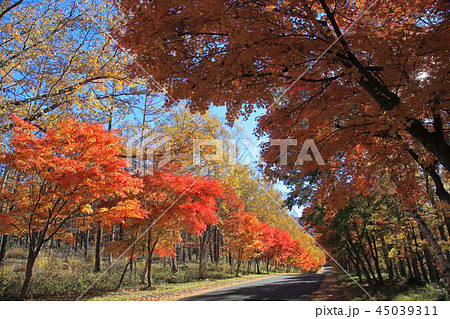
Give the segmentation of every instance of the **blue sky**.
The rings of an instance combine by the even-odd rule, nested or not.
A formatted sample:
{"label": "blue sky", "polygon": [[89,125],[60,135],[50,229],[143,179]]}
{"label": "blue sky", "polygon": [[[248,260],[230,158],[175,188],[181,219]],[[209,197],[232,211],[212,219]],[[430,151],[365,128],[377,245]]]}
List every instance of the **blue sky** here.
{"label": "blue sky", "polygon": [[[258,109],[250,115],[248,119],[245,119],[242,117],[237,120],[236,123],[245,129],[245,135],[241,138],[247,138],[251,140],[252,147],[250,151],[252,154],[252,156],[246,156],[248,160],[248,158],[253,158],[260,155],[260,149],[257,145],[266,140],[259,140],[255,135],[254,131],[257,125],[257,118],[265,113],[265,110]],[[210,106],[209,111],[210,109],[211,114],[218,116],[224,124],[226,121],[225,119],[226,107]],[[275,188],[280,191],[287,196],[288,189],[285,185],[280,182],[275,184]],[[300,216],[303,209],[295,206],[291,212],[293,215]],[[238,141],[238,147],[240,147],[240,150],[245,151],[245,147],[240,143]],[[249,163],[250,166],[256,167],[256,165],[252,165],[252,163]],[[249,153],[247,150],[247,154]]]}

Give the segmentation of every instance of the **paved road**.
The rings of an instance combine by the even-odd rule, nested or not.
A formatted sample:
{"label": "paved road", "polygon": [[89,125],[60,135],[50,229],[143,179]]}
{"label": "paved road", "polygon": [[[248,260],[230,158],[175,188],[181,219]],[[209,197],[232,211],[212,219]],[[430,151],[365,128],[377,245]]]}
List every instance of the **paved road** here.
{"label": "paved road", "polygon": [[199,300],[204,301],[229,301],[252,300],[256,301],[283,300],[308,300],[311,294],[318,289],[326,274],[332,271],[330,267],[326,267],[322,274],[286,275],[273,277],[238,285],[207,293],[200,295],[182,299],[180,300],[191,301]]}

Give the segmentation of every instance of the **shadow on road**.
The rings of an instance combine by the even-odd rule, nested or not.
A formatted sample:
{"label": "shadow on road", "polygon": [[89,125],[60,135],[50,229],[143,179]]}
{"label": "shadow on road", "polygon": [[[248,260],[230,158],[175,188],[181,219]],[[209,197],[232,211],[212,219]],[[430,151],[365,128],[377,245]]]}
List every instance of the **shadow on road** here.
{"label": "shadow on road", "polygon": [[179,300],[192,301],[198,300],[207,301],[233,301],[242,300],[263,301],[304,300],[308,300],[310,296],[318,289],[325,276],[324,274],[306,274],[304,275],[287,275],[274,277],[235,286],[192,297],[185,298]]}

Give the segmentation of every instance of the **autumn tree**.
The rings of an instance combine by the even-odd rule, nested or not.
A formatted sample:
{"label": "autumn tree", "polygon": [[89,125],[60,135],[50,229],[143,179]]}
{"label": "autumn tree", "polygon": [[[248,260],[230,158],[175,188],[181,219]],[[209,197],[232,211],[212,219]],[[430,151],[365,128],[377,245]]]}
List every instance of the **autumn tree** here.
{"label": "autumn tree", "polygon": [[0,22],[0,133],[10,130],[10,114],[21,115],[26,121],[41,125],[57,123],[62,114],[66,114],[103,123],[110,123],[113,117],[123,121],[141,101],[145,100],[146,93],[154,91],[149,83],[140,79],[130,81],[125,71],[127,58],[114,47],[114,42],[108,35],[108,31],[116,20],[112,19],[113,11],[106,1],[100,0],[85,2],[74,0],[67,1],[43,0],[28,2],[6,0],[0,4],[1,17]]}
{"label": "autumn tree", "polygon": [[[7,0],[0,3],[0,151],[8,138],[8,132],[12,129],[11,114],[21,115],[24,120],[39,126],[54,125],[67,115],[86,120],[99,122],[110,128],[123,127],[123,121],[136,113],[145,112],[148,118],[155,114],[155,109],[147,106],[154,102],[156,94],[152,83],[143,79],[130,80],[126,73],[127,56],[114,47],[114,40],[108,35],[108,31],[117,20],[112,19],[114,10],[105,0],[98,0],[87,2],[72,0],[63,2],[54,0],[22,1]],[[113,235],[111,229],[102,232],[100,224],[95,227],[97,232],[95,270],[100,271],[101,241],[103,237]],[[85,257],[88,256],[89,233],[91,226],[81,230],[80,237],[85,237]],[[5,252],[8,235],[3,235],[0,250],[0,258]]]}
{"label": "autumn tree", "polygon": [[[438,268],[440,255],[430,252],[430,247],[421,228],[417,227],[412,216],[402,206],[400,201],[391,193],[379,189],[365,196],[357,196],[350,199],[347,206],[337,211],[330,212],[330,208],[323,205],[318,205],[305,210],[302,218],[311,230],[315,231],[317,240],[338,260],[339,264],[355,271],[362,282],[362,275],[369,285],[383,285],[385,281],[382,274],[386,274],[390,280],[403,278],[409,282],[423,283],[437,282],[442,273]],[[425,206],[420,205],[424,210],[421,215],[428,221],[435,218],[434,213]],[[440,226],[439,221],[434,220],[430,231],[435,234]],[[443,248],[449,246],[447,237],[441,237],[440,244]]]}
{"label": "autumn tree", "polygon": [[[244,205],[243,210],[248,213],[256,214],[259,220],[273,229],[285,230],[291,237],[298,241],[300,246],[304,248],[318,263],[323,257],[323,253],[320,248],[316,246],[314,238],[298,225],[297,219],[285,206],[285,198],[281,192],[270,182],[264,179],[248,166],[238,163],[230,169],[224,179],[224,183],[235,190],[236,194],[240,199]],[[270,236],[265,238],[270,241]]]}
{"label": "autumn tree", "polygon": [[[161,82],[170,84],[168,91],[176,97],[189,99],[191,110],[205,110],[211,103],[228,106],[228,118],[232,120],[243,111],[249,112],[253,107],[272,108],[267,117],[277,119],[291,117],[289,122],[273,121],[273,125],[261,125],[261,130],[270,131],[272,127],[301,128],[301,120],[308,118],[307,131],[311,134],[321,134],[326,138],[328,130],[334,130],[345,141],[351,141],[347,135],[355,131],[356,139],[360,135],[392,140],[398,144],[406,143],[425,150],[449,171],[449,147],[443,134],[445,127],[445,103],[446,49],[444,44],[446,21],[445,1],[422,1],[420,7],[412,2],[377,3],[372,5],[368,0],[351,3],[343,2],[330,7],[327,1],[269,1],[261,2],[207,1],[187,4],[181,1],[143,1],[124,0],[116,2],[126,22],[116,33],[121,45],[136,54],[135,75],[142,72],[136,65],[142,65]],[[294,87],[285,98],[273,99],[281,89]],[[428,131],[424,118],[428,118],[435,131]],[[424,82],[416,78],[425,72],[428,76]],[[410,100],[420,92],[421,99]]]}
{"label": "autumn tree", "polygon": [[[441,0],[375,2],[367,1],[346,2],[316,1],[205,1],[190,3],[179,1],[144,1],[122,0],[116,2],[126,24],[115,33],[121,45],[137,56],[136,64],[131,67],[132,74],[138,75],[142,72],[136,65],[141,65],[159,81],[168,85],[168,90],[174,97],[188,99],[192,110],[206,110],[211,103],[227,107],[229,121],[258,107],[268,110],[259,120],[258,133],[273,139],[293,138],[302,143],[308,138],[315,141],[327,165],[319,167],[315,161],[298,161],[300,148],[290,147],[287,166],[280,163],[279,148],[267,143],[263,151],[266,175],[293,181],[297,191],[307,185],[310,196],[338,209],[343,207],[352,195],[366,194],[386,169],[407,210],[428,235],[427,239],[438,255],[440,250],[419,212],[412,192],[426,196],[424,187],[415,179],[418,171],[427,172],[434,183],[433,191],[447,211],[450,200],[449,193],[445,186],[450,170],[450,146],[448,142],[447,82],[448,72],[448,2]],[[440,263],[450,283],[449,262],[442,258]]]}
{"label": "autumn tree", "polygon": [[251,214],[241,211],[235,211],[229,213],[227,217],[223,220],[223,224],[222,228],[225,236],[225,239],[229,252],[233,257],[236,263],[235,275],[238,276],[242,261],[247,260],[256,255],[256,252],[260,250],[261,240],[261,233],[262,223],[257,219],[256,215]]}
{"label": "autumn tree", "polygon": [[[9,141],[10,151],[0,153],[0,163],[7,178],[2,181],[0,199],[2,210],[0,217],[2,229],[22,238],[28,243],[28,257],[21,297],[25,298],[32,274],[34,264],[44,244],[56,236],[69,241],[74,239],[66,227],[69,223],[91,218],[96,214],[95,218],[102,218],[102,211],[93,212],[93,208],[100,201],[116,197],[124,197],[129,193],[137,193],[140,188],[140,181],[132,177],[125,169],[127,165],[126,161],[118,156],[121,151],[120,142],[113,132],[106,132],[100,124],[86,124],[69,118],[59,124],[54,128],[48,128],[45,132],[41,132],[34,126],[16,117],[14,131]],[[122,210],[118,218],[123,219],[129,214],[133,214],[132,208],[137,206],[129,206],[126,211]]]}
{"label": "autumn tree", "polygon": [[[133,235],[139,247],[145,247],[147,258],[145,273],[147,278],[148,287],[152,287],[152,262],[153,254],[158,250],[160,254],[173,255],[173,246],[180,236],[180,231],[185,231],[199,236],[210,225],[215,224],[218,220],[216,216],[216,197],[220,196],[221,189],[217,181],[200,176],[192,176],[188,174],[178,174],[174,165],[170,165],[164,169],[155,169],[152,174],[142,176],[143,190],[137,195],[137,199],[142,203],[142,208],[146,211],[146,215],[136,221],[129,226],[138,235]],[[129,242],[129,238],[124,240]]]}

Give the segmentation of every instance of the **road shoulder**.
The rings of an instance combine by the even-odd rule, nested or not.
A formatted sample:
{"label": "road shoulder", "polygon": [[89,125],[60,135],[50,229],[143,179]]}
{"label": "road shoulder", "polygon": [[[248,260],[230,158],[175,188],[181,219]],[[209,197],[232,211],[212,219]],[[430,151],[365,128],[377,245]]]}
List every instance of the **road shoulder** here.
{"label": "road shoulder", "polygon": [[[342,289],[336,273],[332,271],[333,272],[326,272],[325,277],[320,286],[319,289],[314,292],[311,296],[309,300],[314,301],[341,301],[346,300],[344,293]],[[317,273],[322,273],[323,269],[322,270]]]}

